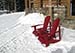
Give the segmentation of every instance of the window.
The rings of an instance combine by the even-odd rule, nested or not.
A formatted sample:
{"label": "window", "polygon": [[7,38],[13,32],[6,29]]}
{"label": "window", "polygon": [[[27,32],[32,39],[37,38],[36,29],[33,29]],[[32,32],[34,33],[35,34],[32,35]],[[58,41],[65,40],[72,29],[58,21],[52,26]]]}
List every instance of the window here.
{"label": "window", "polygon": [[27,0],[27,8],[29,8],[29,0]]}
{"label": "window", "polygon": [[33,8],[33,3],[31,3],[31,8]]}
{"label": "window", "polygon": [[41,0],[41,8],[43,8],[43,0]]}
{"label": "window", "polygon": [[73,16],[75,16],[75,0],[70,0],[70,14]]}

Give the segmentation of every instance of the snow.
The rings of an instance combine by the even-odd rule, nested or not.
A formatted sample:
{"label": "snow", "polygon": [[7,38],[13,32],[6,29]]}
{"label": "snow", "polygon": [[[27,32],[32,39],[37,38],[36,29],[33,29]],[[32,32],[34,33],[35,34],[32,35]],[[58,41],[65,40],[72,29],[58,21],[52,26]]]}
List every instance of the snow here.
{"label": "snow", "polygon": [[[19,18],[19,22],[22,24],[28,24],[33,25],[38,24],[42,22],[43,22],[44,18],[44,16],[42,14],[38,13],[31,13],[25,16],[23,16]],[[37,20],[37,18],[38,18],[38,19]]]}
{"label": "snow", "polygon": [[39,42],[40,41],[36,39],[38,38],[34,36],[36,35],[32,34],[33,28],[30,27],[33,25],[35,25],[40,24],[44,22],[44,18],[45,16],[39,13],[31,13],[25,16],[24,12],[18,12],[20,13],[16,13],[6,14],[0,15],[0,53],[74,53],[75,51],[74,52],[75,48],[75,44],[74,40],[75,42],[74,36],[75,38],[74,34],[75,36],[75,30],[70,29],[63,27],[61,27],[62,31],[62,40],[59,42],[54,44],[50,44],[50,46],[49,47],[45,47]]}
{"label": "snow", "polygon": [[0,15],[0,33],[4,32],[5,30],[9,30],[8,29],[13,27],[16,26],[17,23],[20,16],[24,15],[24,12],[20,12],[22,13],[16,13],[6,14]]}

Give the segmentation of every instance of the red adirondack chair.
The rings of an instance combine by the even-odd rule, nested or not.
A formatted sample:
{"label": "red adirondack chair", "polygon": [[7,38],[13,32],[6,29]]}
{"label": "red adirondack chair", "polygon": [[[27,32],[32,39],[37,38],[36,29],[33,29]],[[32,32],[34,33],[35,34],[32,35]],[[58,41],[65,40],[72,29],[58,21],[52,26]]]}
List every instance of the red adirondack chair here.
{"label": "red adirondack chair", "polygon": [[[40,24],[32,26],[33,27],[34,27],[33,35],[34,34],[37,36],[43,36],[41,35],[47,32],[47,28],[50,21],[50,16],[47,16],[44,21],[44,24]],[[37,26],[39,26],[42,25],[44,26],[41,28],[36,29]]]}
{"label": "red adirondack chair", "polygon": [[[41,36],[39,36],[38,40],[43,44],[47,45],[46,46],[46,47],[50,45],[48,44],[52,44],[60,41],[61,39],[60,26],[59,25],[60,19],[58,18],[55,20],[54,20],[53,24],[51,26],[50,32],[46,33]],[[58,32],[57,30],[56,32],[57,28],[59,28]],[[56,37],[56,33],[58,33],[58,35]],[[60,39],[55,39],[58,37]]]}

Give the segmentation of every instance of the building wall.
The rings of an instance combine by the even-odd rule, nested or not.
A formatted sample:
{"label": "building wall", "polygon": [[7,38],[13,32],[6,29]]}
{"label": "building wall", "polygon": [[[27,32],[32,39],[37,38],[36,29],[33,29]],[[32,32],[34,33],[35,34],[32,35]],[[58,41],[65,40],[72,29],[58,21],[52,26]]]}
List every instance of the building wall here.
{"label": "building wall", "polygon": [[34,8],[40,8],[41,5],[40,0],[34,0]]}
{"label": "building wall", "polygon": [[[33,3],[33,8],[41,9],[40,8],[50,8],[48,9],[49,10],[49,15],[52,15],[52,13],[51,12],[52,10],[51,10],[52,8],[50,7],[51,5],[57,5],[58,3],[57,3],[57,0],[25,0],[25,6],[26,8],[25,9],[28,8],[27,6],[29,6],[29,8],[32,8],[31,6],[31,3]],[[64,5],[66,7],[66,15],[67,17],[66,18],[71,18],[72,16],[70,16],[70,0],[62,0],[60,2],[61,5]],[[42,4],[42,7],[41,7],[41,4]],[[41,1],[43,2],[41,3]],[[27,2],[27,1],[29,1]],[[29,2],[29,3],[28,2]],[[28,4],[27,3],[28,3]]]}

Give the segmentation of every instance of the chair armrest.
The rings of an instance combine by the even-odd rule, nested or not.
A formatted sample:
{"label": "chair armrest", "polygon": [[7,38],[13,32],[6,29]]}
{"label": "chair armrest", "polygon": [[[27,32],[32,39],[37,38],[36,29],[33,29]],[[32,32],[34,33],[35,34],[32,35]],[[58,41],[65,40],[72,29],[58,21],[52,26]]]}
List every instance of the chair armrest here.
{"label": "chair armrest", "polygon": [[34,27],[39,26],[44,24],[39,24],[37,25],[36,25],[30,27]]}
{"label": "chair armrest", "polygon": [[35,28],[33,29],[36,30],[36,26],[44,25],[42,24],[37,24],[39,25],[30,26]]}

